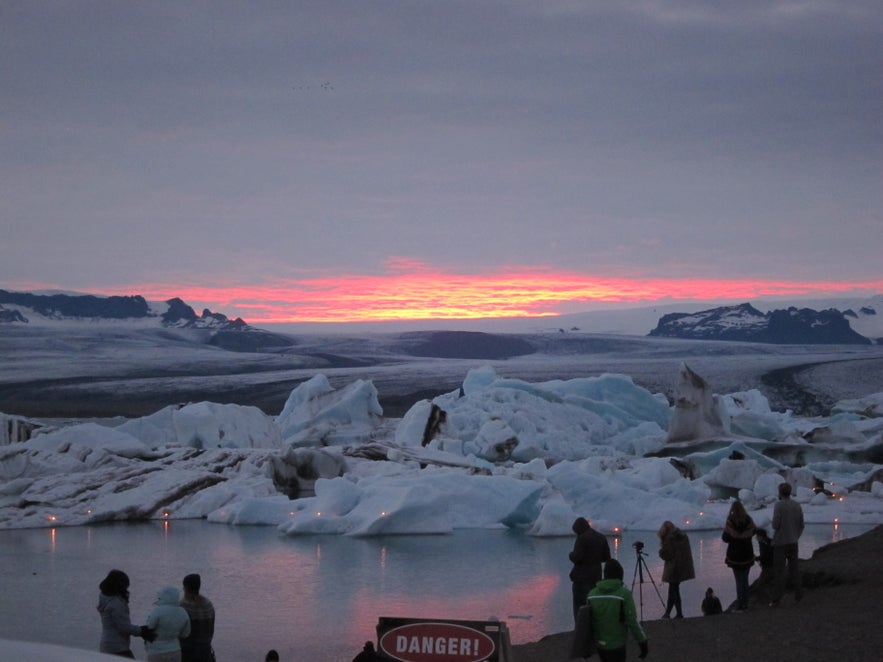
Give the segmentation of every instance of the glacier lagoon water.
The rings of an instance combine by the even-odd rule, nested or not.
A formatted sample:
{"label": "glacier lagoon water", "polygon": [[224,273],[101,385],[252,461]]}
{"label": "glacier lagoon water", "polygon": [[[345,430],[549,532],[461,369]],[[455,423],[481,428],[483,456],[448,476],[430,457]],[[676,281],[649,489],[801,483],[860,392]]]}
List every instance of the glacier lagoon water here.
{"label": "glacier lagoon water", "polygon": [[[366,640],[374,640],[378,616],[487,620],[495,617],[507,622],[514,643],[533,641],[571,627],[568,551],[572,548],[572,538],[538,538],[504,530],[460,530],[445,536],[406,536],[357,539],[334,536],[284,537],[273,527],[230,527],[197,520],[46,529],[0,531],[0,576],[4,597],[0,606],[0,638],[39,641],[96,650],[101,624],[96,609],[99,582],[110,568],[123,569],[132,578],[130,610],[134,622],[143,623],[161,586],[178,585],[185,573],[200,572],[205,594],[214,602],[217,614],[215,648],[219,662],[262,660],[267,649],[276,648],[283,660],[350,661]],[[697,578],[682,585],[686,615],[700,615],[699,604],[707,586],[713,586],[726,607],[736,596],[731,572],[723,563],[723,544],[717,531],[690,532]],[[648,575],[634,584],[635,598],[646,621],[660,617],[667,587],[660,582],[662,568],[653,531],[633,531],[610,539],[612,552],[626,567],[626,584],[632,587],[637,563],[633,542],[644,541]],[[800,543],[800,558],[808,558],[817,547],[867,531],[871,525],[817,525],[809,525]],[[137,659],[147,659],[140,640],[132,639]]]}

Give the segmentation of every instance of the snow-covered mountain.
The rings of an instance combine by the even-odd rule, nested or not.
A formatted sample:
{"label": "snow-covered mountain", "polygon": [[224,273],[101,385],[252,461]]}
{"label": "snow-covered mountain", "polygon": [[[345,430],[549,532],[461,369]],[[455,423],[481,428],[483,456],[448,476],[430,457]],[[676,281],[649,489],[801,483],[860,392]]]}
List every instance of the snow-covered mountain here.
{"label": "snow-covered mountain", "polygon": [[58,326],[62,323],[104,323],[136,327],[175,329],[193,331],[189,337],[195,341],[233,351],[256,352],[292,345],[291,341],[283,336],[250,326],[240,318],[230,319],[225,315],[205,308],[201,315],[177,296],[160,303],[149,302],[139,295],[117,296],[102,296],[60,293],[40,294],[8,291],[0,289],[0,323],[23,324],[38,326]]}
{"label": "snow-covered mountain", "polygon": [[857,319],[861,316],[876,316],[876,310],[869,307],[862,307],[858,313],[851,310],[844,313],[832,308],[820,311],[804,308],[790,307],[786,310],[773,310],[764,314],[749,303],[736,306],[719,307],[694,313],[673,313],[663,316],[649,335],[657,337],[669,337],[704,340],[720,340],[790,344],[870,344],[874,341],[859,334],[851,327],[849,318]]}
{"label": "snow-covered mountain", "polygon": [[99,296],[88,294],[38,294],[23,292],[13,292],[0,289],[0,312],[5,312],[11,321],[26,323],[54,320],[144,320],[172,327],[228,329],[243,329],[248,326],[240,317],[230,321],[225,315],[205,309],[200,317],[195,310],[179,298],[172,298],[160,304],[147,302],[141,295],[115,296]]}
{"label": "snow-covered mountain", "polygon": [[[260,347],[287,346],[279,339],[288,335],[372,335],[427,331],[437,332],[445,331],[476,332],[474,336],[461,336],[457,341],[485,342],[476,333],[519,334],[571,333],[716,339],[753,340],[758,342],[795,343],[864,342],[847,332],[839,320],[831,322],[824,319],[828,311],[840,312],[855,334],[875,342],[883,339],[883,294],[862,298],[782,300],[758,300],[738,306],[728,306],[722,302],[662,303],[644,307],[614,308],[566,314],[551,318],[498,318],[475,320],[427,320],[341,324],[296,323],[272,324],[257,329],[239,318],[230,320],[223,314],[204,309],[201,316],[178,297],[162,302],[149,302],[139,295],[106,297],[74,292],[11,292],[0,289],[0,323],[26,323],[32,326],[59,326],[59,322],[105,322],[120,325],[225,331],[245,331],[272,336],[259,343],[245,343],[247,351],[260,351]],[[811,327],[827,326],[827,331],[817,328],[811,334],[799,329],[801,319]],[[667,323],[677,318],[681,320],[668,331],[657,331],[664,319]],[[777,324],[761,333],[764,324],[757,315],[765,315]],[[835,331],[845,339],[830,341],[817,339]],[[436,337],[437,342],[450,344],[451,338]],[[696,331],[690,336],[689,325],[695,325]],[[753,309],[754,313],[745,314],[746,305]],[[815,321],[811,312],[819,316]]]}

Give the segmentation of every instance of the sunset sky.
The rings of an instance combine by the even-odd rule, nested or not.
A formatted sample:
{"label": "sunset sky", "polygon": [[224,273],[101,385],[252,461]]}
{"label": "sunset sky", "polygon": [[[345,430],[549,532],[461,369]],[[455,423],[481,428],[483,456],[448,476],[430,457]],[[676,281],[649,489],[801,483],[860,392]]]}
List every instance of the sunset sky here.
{"label": "sunset sky", "polygon": [[343,321],[545,315],[584,311],[603,304],[639,305],[657,301],[747,301],[757,297],[864,296],[883,292],[883,3],[870,1],[796,0],[785,2],[507,0],[252,2],[64,2],[33,0],[0,4],[0,288],[142,295],[154,301],[179,296],[189,303],[253,321]]}

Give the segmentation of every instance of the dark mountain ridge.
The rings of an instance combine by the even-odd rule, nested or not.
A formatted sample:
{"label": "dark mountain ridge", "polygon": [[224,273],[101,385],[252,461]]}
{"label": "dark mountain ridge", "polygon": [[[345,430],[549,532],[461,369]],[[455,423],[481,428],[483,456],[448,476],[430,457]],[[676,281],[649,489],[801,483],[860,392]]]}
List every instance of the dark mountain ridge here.
{"label": "dark mountain ridge", "polygon": [[231,320],[224,314],[204,309],[201,316],[180,298],[175,297],[165,301],[166,312],[158,312],[140,295],[102,297],[93,295],[41,294],[14,292],[0,289],[0,323],[30,323],[28,315],[34,314],[52,320],[143,320],[149,323],[154,322],[165,328],[188,329],[205,332],[203,340],[206,344],[236,352],[260,352],[291,346],[294,342],[285,336],[252,327],[240,318]]}
{"label": "dark mountain ridge", "polygon": [[719,307],[694,313],[671,313],[661,317],[656,328],[650,331],[649,336],[704,340],[721,340],[781,344],[873,344],[873,340],[859,334],[852,329],[847,317],[852,311],[841,312],[835,309],[817,311],[807,308],[790,307],[763,313],[747,302],[736,306]]}

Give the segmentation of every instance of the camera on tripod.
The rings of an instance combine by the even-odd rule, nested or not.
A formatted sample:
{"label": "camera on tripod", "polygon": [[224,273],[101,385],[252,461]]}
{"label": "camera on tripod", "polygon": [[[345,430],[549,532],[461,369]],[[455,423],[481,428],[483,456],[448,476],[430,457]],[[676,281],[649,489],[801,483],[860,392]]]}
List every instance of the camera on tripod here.
{"label": "camera on tripod", "polygon": [[645,558],[646,554],[643,550],[645,546],[644,541],[636,541],[631,544],[636,553],[636,558],[635,573],[633,577],[631,588],[635,591],[635,583],[639,581],[638,590],[640,613],[640,617],[643,622],[643,588],[645,573],[651,583],[663,607],[666,606],[651,574]]}

